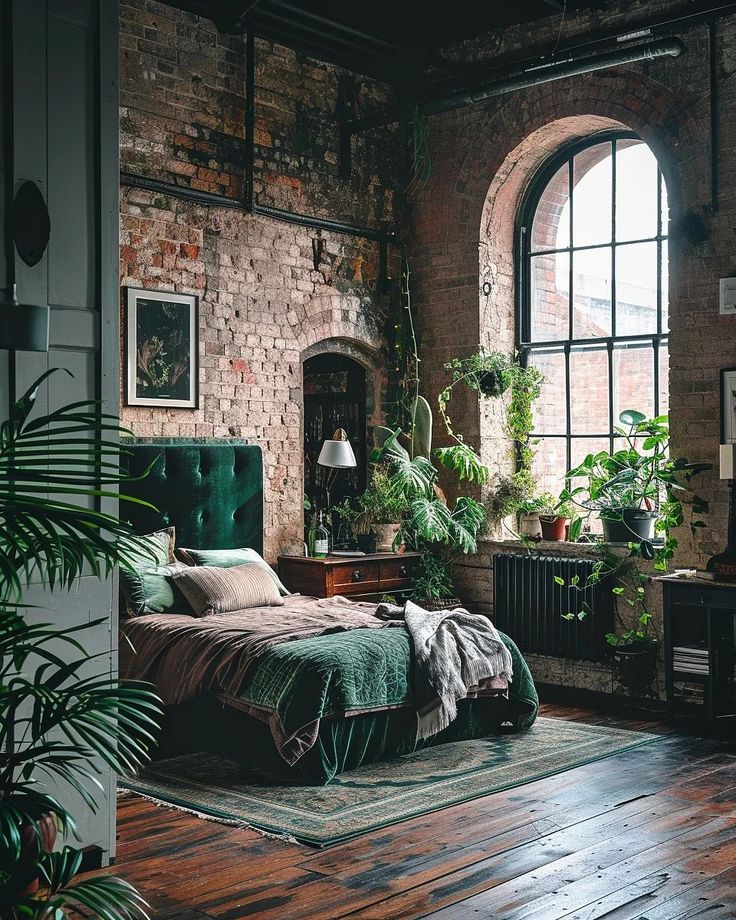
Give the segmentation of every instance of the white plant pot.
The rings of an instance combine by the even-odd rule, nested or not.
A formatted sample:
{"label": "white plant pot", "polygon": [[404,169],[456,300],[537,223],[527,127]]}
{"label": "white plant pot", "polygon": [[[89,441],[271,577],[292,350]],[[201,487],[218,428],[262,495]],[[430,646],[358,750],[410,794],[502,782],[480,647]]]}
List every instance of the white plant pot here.
{"label": "white plant pot", "polygon": [[542,532],[539,513],[527,513],[520,516],[519,527],[520,534],[531,538],[541,538]]}

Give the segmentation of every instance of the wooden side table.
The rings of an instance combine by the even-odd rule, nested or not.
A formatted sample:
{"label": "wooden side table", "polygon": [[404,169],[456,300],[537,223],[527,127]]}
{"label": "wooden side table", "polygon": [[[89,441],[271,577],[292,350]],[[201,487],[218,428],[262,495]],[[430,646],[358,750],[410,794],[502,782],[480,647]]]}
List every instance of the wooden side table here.
{"label": "wooden side table", "polygon": [[401,554],[381,553],[355,557],[331,556],[320,558],[293,556],[278,556],[278,574],[289,590],[303,594],[318,597],[347,596],[354,600],[378,602],[385,595],[391,595],[401,600],[410,592],[420,557],[420,553],[409,552]]}
{"label": "wooden side table", "polygon": [[712,724],[736,724],[736,585],[691,578],[678,580],[663,578],[666,678],[668,707],[674,717],[691,717]]}

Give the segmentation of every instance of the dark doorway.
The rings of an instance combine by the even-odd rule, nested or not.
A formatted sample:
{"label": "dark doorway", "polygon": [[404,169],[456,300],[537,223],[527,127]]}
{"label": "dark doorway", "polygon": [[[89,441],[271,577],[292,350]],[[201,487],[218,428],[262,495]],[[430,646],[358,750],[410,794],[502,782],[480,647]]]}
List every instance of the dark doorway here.
{"label": "dark doorway", "polygon": [[325,470],[316,463],[323,441],[331,437],[336,429],[342,428],[346,431],[358,463],[355,469],[340,471],[331,490],[330,499],[332,508],[345,497],[361,494],[366,487],[367,448],[366,419],[366,370],[350,357],[332,353],[318,355],[306,360],[303,367],[304,391],[304,411],[305,493],[314,508],[325,508]]}

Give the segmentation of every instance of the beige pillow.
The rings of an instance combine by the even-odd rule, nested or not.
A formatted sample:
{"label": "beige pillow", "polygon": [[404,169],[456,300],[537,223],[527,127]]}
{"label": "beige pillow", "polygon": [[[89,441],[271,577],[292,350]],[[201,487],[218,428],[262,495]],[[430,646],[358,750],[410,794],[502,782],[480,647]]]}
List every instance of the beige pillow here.
{"label": "beige pillow", "polygon": [[222,613],[251,608],[284,605],[274,580],[262,566],[255,562],[226,568],[212,566],[202,566],[190,567],[173,575],[173,580],[189,603],[196,617],[215,613]]}

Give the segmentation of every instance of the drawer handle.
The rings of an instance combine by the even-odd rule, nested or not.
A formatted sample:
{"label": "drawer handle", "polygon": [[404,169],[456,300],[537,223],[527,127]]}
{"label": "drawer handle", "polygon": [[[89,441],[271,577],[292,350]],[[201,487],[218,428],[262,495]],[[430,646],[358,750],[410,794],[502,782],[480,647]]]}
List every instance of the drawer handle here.
{"label": "drawer handle", "polygon": [[362,574],[360,570],[356,570],[352,572],[352,582],[357,582],[361,580]]}
{"label": "drawer handle", "polygon": [[408,569],[406,565],[401,565],[399,571],[400,575],[403,576],[407,576],[408,574]]}

